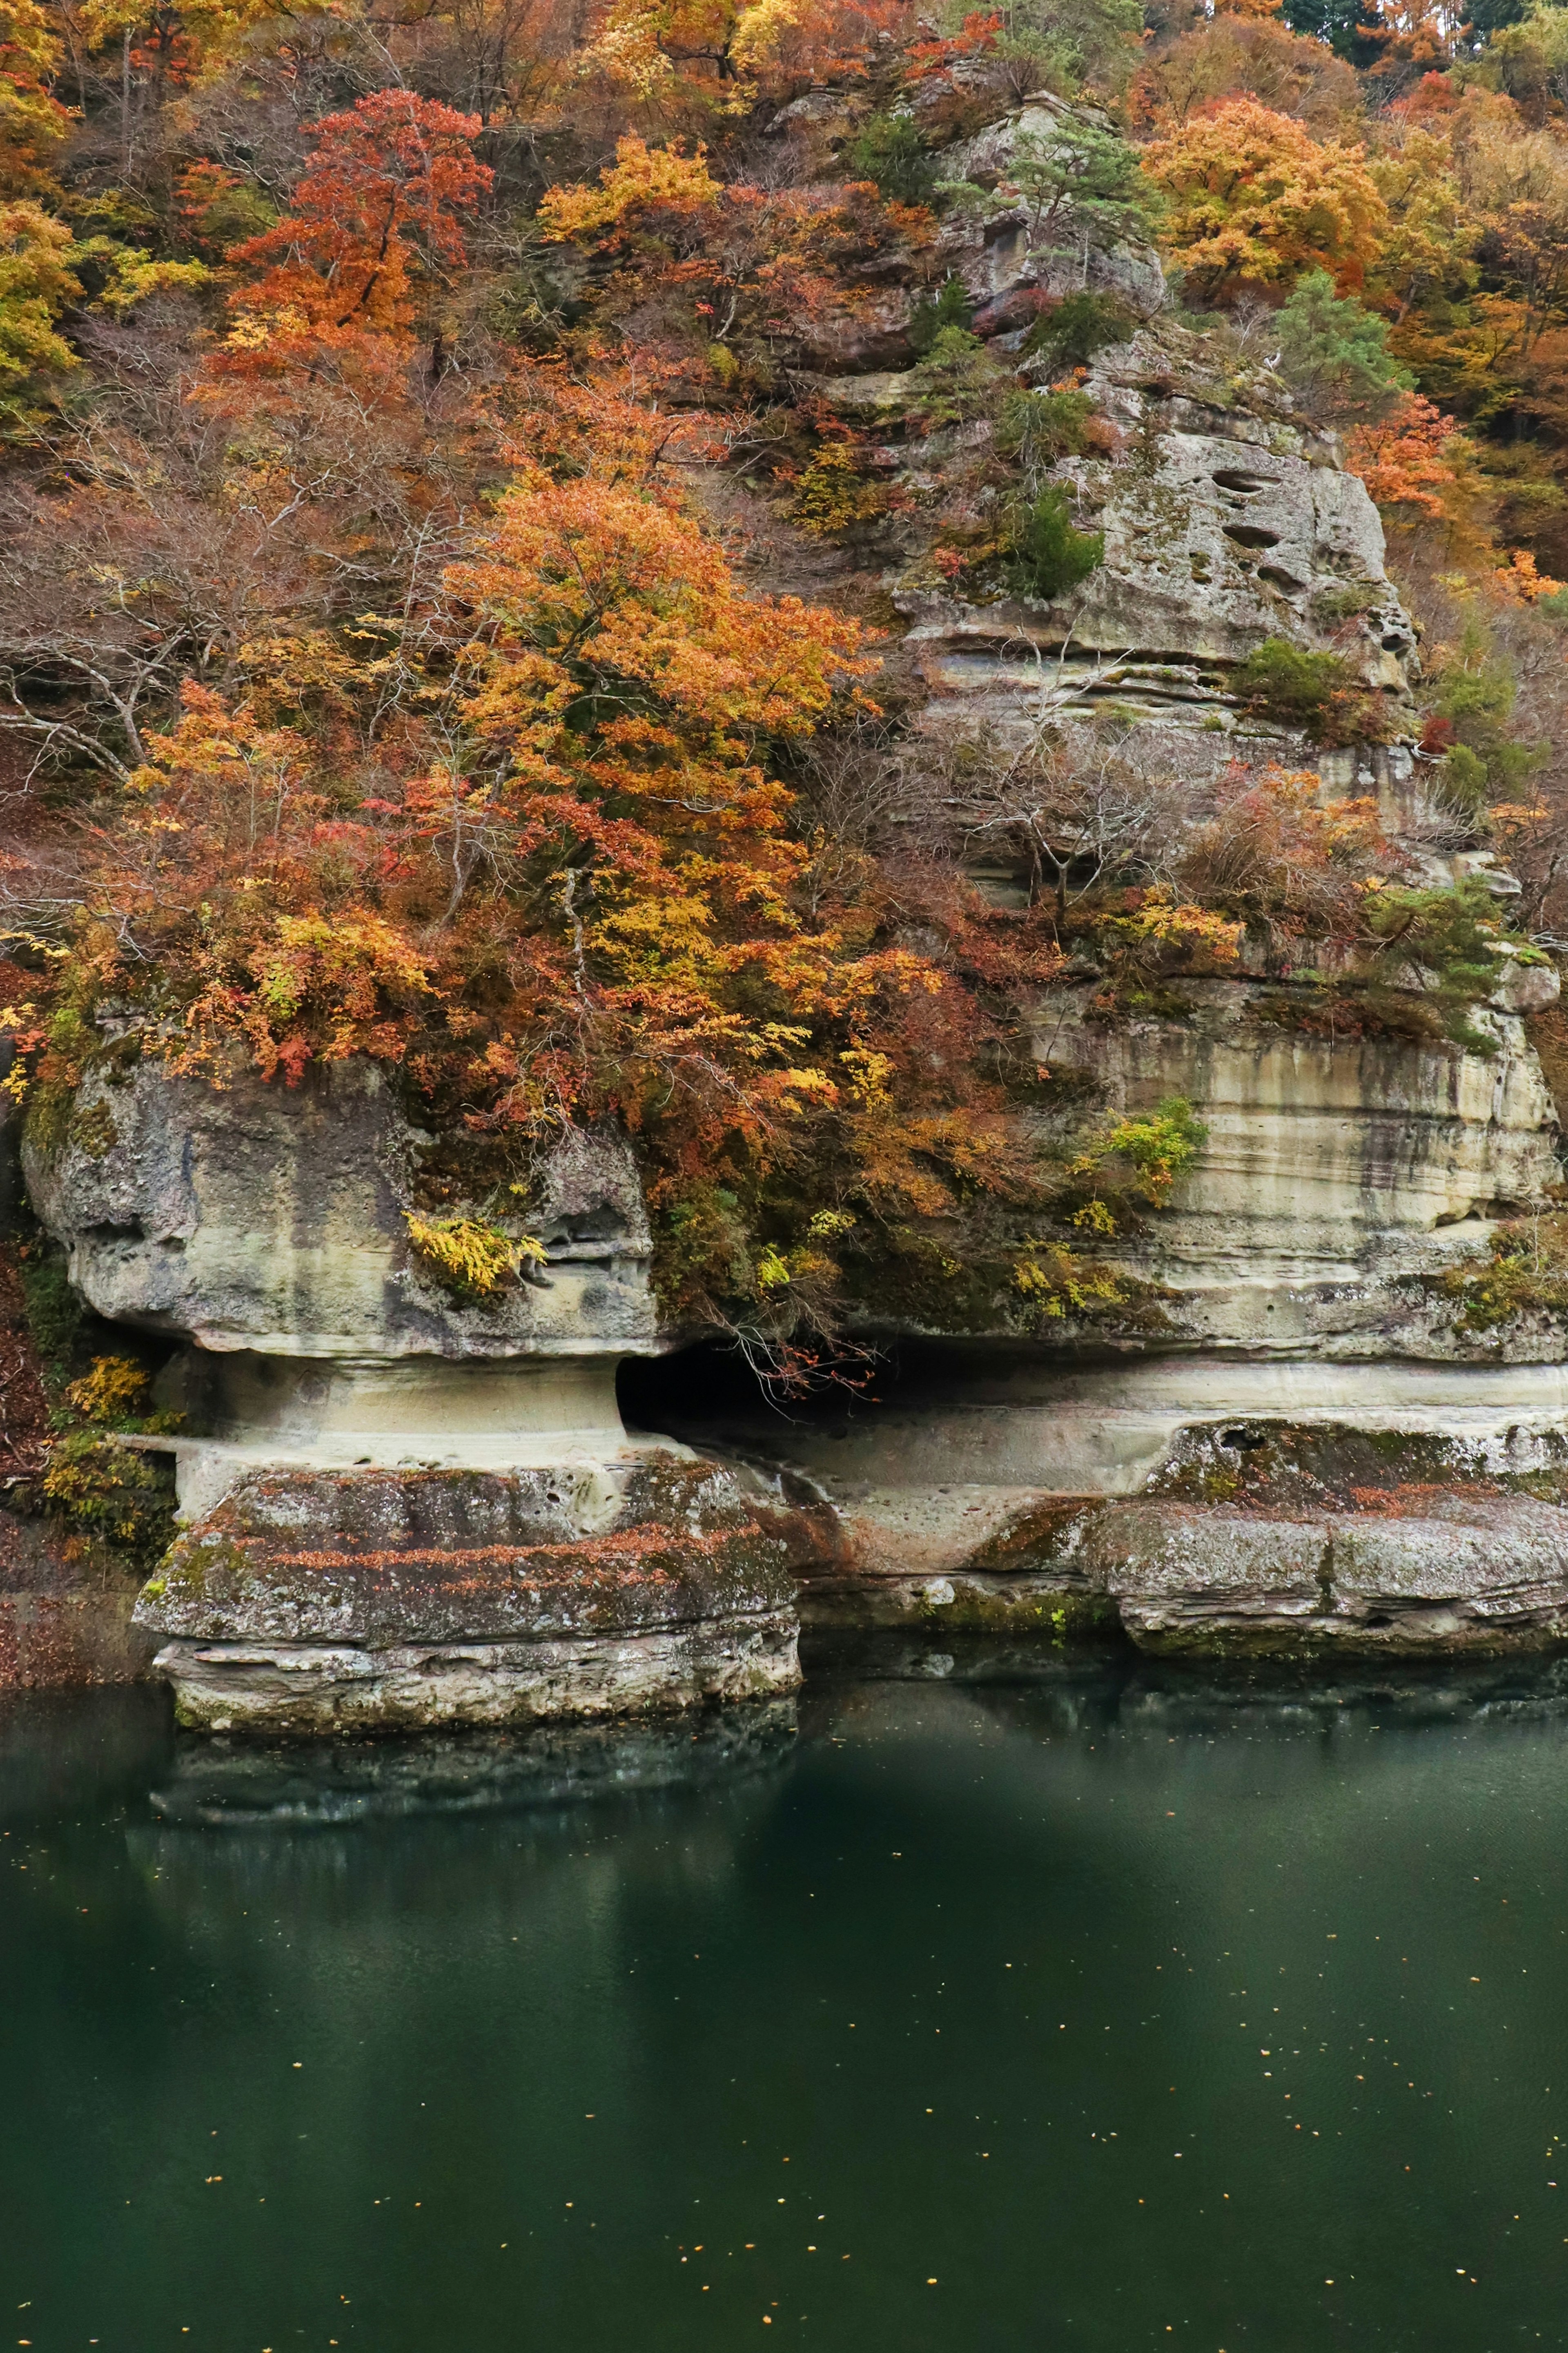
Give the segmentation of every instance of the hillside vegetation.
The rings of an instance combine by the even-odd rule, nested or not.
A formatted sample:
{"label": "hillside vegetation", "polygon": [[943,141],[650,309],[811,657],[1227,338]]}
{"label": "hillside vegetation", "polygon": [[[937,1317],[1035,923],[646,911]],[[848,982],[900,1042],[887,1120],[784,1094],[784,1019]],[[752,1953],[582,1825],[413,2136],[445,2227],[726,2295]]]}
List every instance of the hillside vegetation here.
{"label": "hillside vegetation", "polygon": [[[13,1101],[58,1130],[86,1068],[150,1055],[221,1085],[247,1062],[280,1088],[352,1055],[384,1065],[432,1140],[420,1171],[422,1223],[508,1281],[527,1262],[531,1171],[563,1124],[624,1125],[642,1161],[668,1314],[730,1334],[786,1379],[822,1366],[871,1310],[951,1329],[1146,1313],[1096,1247],[1157,1213],[1203,1139],[1186,1103],[1113,1119],[1035,1057],[1019,1006],[1062,976],[1097,976],[1103,1019],[1157,1006],[1171,977],[1248,970],[1290,979],[1304,1025],[1488,1047],[1470,1018],[1505,948],[1561,922],[1568,597],[1568,7],[1446,9],[1358,0],[1033,0],[932,16],[894,0],[341,0],[321,7],[0,0],[0,987]],[[1366,482],[1422,649],[1398,696],[1368,686],[1355,581],[1234,666],[1235,755],[1201,791],[1105,690],[1087,721],[1045,692],[1027,740],[938,723],[902,636],[912,607],[1059,615],[1058,642],[1106,554],[1092,493],[1131,457],[1098,392],[1104,353],[1126,349],[1275,416]],[[1324,793],[1316,756],[1402,742],[1425,780],[1422,838],[1392,838],[1375,796]],[[1512,901],[1434,865],[1489,850],[1521,878]],[[1004,298],[976,290],[1002,225],[1016,258]]]}

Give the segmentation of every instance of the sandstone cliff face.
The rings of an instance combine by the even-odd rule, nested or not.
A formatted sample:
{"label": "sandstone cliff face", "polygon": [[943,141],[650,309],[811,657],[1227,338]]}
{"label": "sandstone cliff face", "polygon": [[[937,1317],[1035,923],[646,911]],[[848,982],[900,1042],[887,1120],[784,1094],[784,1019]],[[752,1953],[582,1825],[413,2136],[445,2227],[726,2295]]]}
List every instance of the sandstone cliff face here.
{"label": "sandstone cliff face", "polygon": [[626,1466],[513,1473],[283,1474],[249,1478],[178,1542],[137,1603],[137,1624],[167,1638],[156,1663],[174,1680],[184,1722],[207,1729],[340,1730],[629,1714],[789,1690],[798,1679],[793,1570],[811,1541],[743,1472],[668,1459]]}
{"label": "sandstone cliff face", "polygon": [[797,1681],[793,1569],[813,1554],[816,1537],[754,1475],[695,1459],[668,1440],[628,1440],[615,1401],[617,1360],[658,1345],[648,1271],[651,1244],[637,1170],[624,1144],[570,1132],[541,1167],[528,1221],[547,1252],[543,1269],[489,1297],[464,1300],[438,1283],[409,1244],[422,1137],[374,1068],[351,1062],[293,1092],[242,1072],[225,1089],[110,1059],[80,1087],[63,1136],[27,1146],[28,1180],[39,1215],[68,1250],[71,1282],[99,1314],[185,1341],[169,1380],[187,1417],[174,1451],[186,1530],[137,1605],[135,1643],[165,1637],[155,1661],[192,1726],[310,1732],[637,1714],[784,1691]]}
{"label": "sandstone cliff face", "polygon": [[[1037,728],[1045,691],[1055,718],[1086,717],[1112,702],[1175,737],[1187,776],[1209,771],[1260,738],[1309,765],[1315,754],[1300,738],[1239,707],[1228,674],[1269,638],[1341,657],[1366,690],[1406,715],[1416,664],[1415,632],[1385,571],[1383,526],[1363,482],[1343,470],[1338,440],[1304,413],[1261,351],[1249,352],[1223,328],[1195,333],[1171,316],[1163,269],[1154,248],[1066,206],[1047,237],[1036,238],[1026,208],[998,187],[1020,143],[1071,145],[1086,121],[1044,92],[941,153],[942,176],[994,193],[976,212],[945,216],[937,258],[973,306],[976,327],[1044,390],[1061,363],[1022,353],[1026,331],[1046,303],[1085,292],[1111,300],[1132,324],[1129,338],[1098,352],[1080,385],[1100,422],[1097,447],[1054,468],[1081,528],[1104,533],[1104,559],[1080,585],[1055,600],[1002,595],[967,602],[928,567],[917,522],[887,579],[939,724],[984,725],[1005,742]],[[858,429],[887,434],[877,462],[921,512],[955,462],[990,438],[988,425],[906,428],[920,406],[920,376],[899,336],[913,313],[910,290],[879,285],[863,332],[847,317],[813,347],[800,387]]]}
{"label": "sandstone cliff face", "polygon": [[[1432,1282],[1484,1250],[1495,1218],[1537,1205],[1560,1176],[1554,1107],[1521,1019],[1556,994],[1555,974],[1505,960],[1462,1045],[1420,1018],[1426,976],[1407,975],[1408,1022],[1324,1029],[1312,988],[1253,954],[1233,976],[1163,982],[1156,1008],[1101,1011],[1099,978],[1072,979],[1024,1006],[1034,1048],[1081,1120],[1190,1102],[1208,1138],[1169,1204],[1105,1251],[1150,1294],[1138,1332],[1020,1342],[1012,1312],[879,1406],[663,1420],[679,1440],[627,1440],[614,1399],[616,1360],[660,1349],[641,1190],[624,1145],[572,1134],[546,1167],[526,1221],[547,1246],[542,1275],[467,1302],[441,1285],[409,1244],[423,1138],[373,1068],[345,1063],[297,1092],[241,1076],[225,1091],[111,1059],[87,1078],[62,1137],[27,1146],[27,1183],[83,1296],[103,1314],[189,1342],[180,1491],[190,1525],[137,1609],[192,1725],[305,1731],[635,1711],[782,1689],[794,1680],[796,1584],[809,1625],[1064,1634],[1114,1626],[1148,1649],[1293,1654],[1537,1645],[1568,1636],[1565,1334],[1548,1314],[1467,1335]],[[1010,746],[1110,722],[1131,732],[1152,772],[1199,792],[1232,759],[1319,768],[1325,796],[1375,793],[1389,835],[1420,829],[1424,771],[1410,733],[1416,636],[1388,576],[1376,508],[1276,376],[1233,344],[1173,323],[1155,254],[1073,223],[1041,254],[1019,209],[1003,197],[944,228],[940,259],[1012,357],[1043,297],[1112,295],[1140,324],[1097,354],[1082,384],[1100,430],[1051,472],[1104,558],[1068,595],[958,594],[932,561],[921,514],[988,426],[914,429],[913,287],[894,269],[840,316],[802,329],[797,388],[857,427],[897,501],[874,550],[927,700],[918,725]],[[1258,712],[1236,673],[1268,638],[1343,662],[1387,741],[1326,751]],[[1042,98],[948,150],[944,172],[994,190],[1018,138],[1071,135],[1064,109]],[[1419,854],[1431,882],[1488,860]],[[795,123],[826,140],[834,111],[811,100]]]}
{"label": "sandstone cliff face", "polygon": [[1342,470],[1336,443],[1292,417],[1282,387],[1267,380],[1239,387],[1217,371],[1198,336],[1164,322],[1099,354],[1083,388],[1118,436],[1114,453],[1061,461],[1057,477],[1072,491],[1080,527],[1104,533],[1104,559],[1079,587],[1050,604],[1009,596],[981,607],[910,585],[895,599],[910,622],[909,642],[942,721],[988,725],[1006,742],[1032,732],[1044,715],[1081,718],[1111,702],[1156,726],[1162,749],[1179,748],[1185,775],[1271,743],[1310,765],[1311,749],[1238,707],[1229,673],[1271,637],[1344,659],[1364,686],[1407,710],[1415,631],[1385,572],[1382,522],[1362,480]]}
{"label": "sandstone cliff face", "polygon": [[[1349,1655],[1541,1649],[1568,1640],[1567,1377],[1563,1367],[1392,1375],[1383,1366],[1279,1369],[1236,1359],[1225,1370],[1175,1361],[1053,1377],[1041,1366],[970,1382],[963,1400],[892,1411],[889,1422],[796,1431],[772,1450],[791,1458],[798,1493],[817,1492],[835,1540],[803,1587],[803,1623],[812,1630],[918,1630],[937,1641],[981,1633],[1060,1642],[1081,1632],[1115,1630],[1148,1652],[1308,1660]],[[732,1432],[732,1443],[758,1446],[755,1429]]]}
{"label": "sandstone cliff face", "polygon": [[1058,1074],[1080,1073],[1116,1113],[1145,1112],[1173,1094],[1192,1102],[1208,1131],[1194,1168],[1142,1236],[1108,1246],[1112,1259],[1164,1291],[1173,1337],[1300,1356],[1493,1356],[1550,1362],[1563,1354],[1564,1334],[1552,1325],[1467,1341],[1416,1280],[1484,1250],[1493,1219],[1539,1204],[1560,1180],[1554,1107],[1520,1018],[1501,1006],[1477,1009],[1472,1023],[1490,1055],[1441,1039],[1317,1035],[1293,1025],[1310,1010],[1280,986],[1215,979],[1173,985],[1184,1010],[1163,1017],[1095,1018],[1092,984],[1049,992],[1033,1009],[1035,1051]]}
{"label": "sandstone cliff face", "polygon": [[549,1256],[543,1276],[466,1302],[439,1283],[411,1245],[406,1221],[422,1142],[374,1064],[343,1062],[294,1090],[241,1071],[222,1090],[143,1058],[127,1071],[100,1067],[83,1080],[64,1138],[47,1146],[33,1138],[24,1149],[29,1189],[40,1218],[68,1247],[72,1284],[104,1316],[194,1340],[201,1349],[317,1359],[416,1356],[471,1359],[602,1354],[653,1346],[656,1324],[647,1270],[652,1249],[635,1167],[624,1145],[573,1134],[547,1165],[531,1218]]}

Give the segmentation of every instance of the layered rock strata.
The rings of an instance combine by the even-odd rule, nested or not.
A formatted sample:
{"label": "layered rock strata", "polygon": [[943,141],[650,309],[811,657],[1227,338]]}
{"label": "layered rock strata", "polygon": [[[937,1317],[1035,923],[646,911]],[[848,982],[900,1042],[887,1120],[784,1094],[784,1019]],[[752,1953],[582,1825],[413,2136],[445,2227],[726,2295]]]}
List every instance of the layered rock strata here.
{"label": "layered rock strata", "polygon": [[182,1722],[205,1730],[341,1731],[613,1715],[784,1692],[797,1682],[795,1593],[789,1570],[801,1553],[801,1531],[745,1476],[705,1463],[668,1460],[593,1472],[280,1473],[249,1477],[182,1536],[137,1603],[137,1623],[166,1639],[154,1663],[174,1681]]}
{"label": "layered rock strata", "polygon": [[[1104,533],[1103,560],[1074,591],[1051,604],[1012,596],[980,606],[910,583],[897,596],[910,623],[908,641],[944,724],[990,728],[1004,742],[1026,739],[1046,720],[1089,716],[1110,704],[1145,723],[1149,749],[1209,768],[1272,741],[1306,765],[1316,756],[1283,726],[1269,726],[1239,706],[1230,674],[1270,638],[1342,658],[1364,687],[1406,711],[1415,648],[1414,628],[1386,575],[1382,522],[1362,480],[1342,470],[1336,444],[1294,418],[1279,385],[1260,385],[1246,404],[1217,381],[1197,339],[1165,323],[1100,353],[1083,387],[1118,442],[1114,452],[1063,460],[1057,474],[1072,493],[1080,525]],[[1411,776],[1408,753],[1382,763],[1385,784]],[[847,410],[858,404],[847,383],[837,391]]]}
{"label": "layered rock strata", "polygon": [[1158,1287],[1167,1339],[1299,1356],[1558,1359],[1564,1349],[1560,1322],[1528,1323],[1481,1341],[1462,1333],[1434,1277],[1484,1253],[1496,1219],[1543,1202],[1561,1179],[1554,1104],[1516,1006],[1555,999],[1558,976],[1549,965],[1514,973],[1503,964],[1492,1003],[1468,1014],[1473,1047],[1435,1038],[1328,1034],[1313,984],[1217,979],[1173,982],[1161,1015],[1097,1016],[1094,982],[1047,992],[1031,1009],[1037,1057],[1115,1114],[1144,1113],[1173,1095],[1193,1103],[1207,1131],[1194,1165],[1162,1214],[1105,1252],[1136,1278]]}
{"label": "layered rock strata", "polygon": [[[1118,1625],[1146,1648],[1321,1651],[1543,1643],[1564,1631],[1556,1448],[1568,1423],[1568,1334],[1545,1306],[1475,1329],[1449,1278],[1484,1261],[1497,1218],[1538,1208],[1560,1178],[1555,1109],[1523,1026],[1557,991],[1552,969],[1500,950],[1495,985],[1456,1029],[1433,974],[1386,975],[1379,1012],[1348,1018],[1308,945],[1249,941],[1234,977],[1178,977],[1108,1019],[1088,968],[1020,1008],[1071,1128],[1185,1099],[1207,1137],[1168,1206],[1104,1245],[1138,1306],[1114,1340],[1052,1326],[1021,1341],[1017,1301],[875,1406],[786,1420],[763,1410],[682,1419],[672,1393],[656,1409],[667,1437],[627,1437],[615,1398],[617,1364],[662,1350],[637,1169],[617,1139],[567,1134],[526,1210],[543,1266],[483,1297],[443,1283],[411,1229],[433,1151],[374,1068],[342,1063],[300,1088],[180,1079],[109,1035],[60,1128],[28,1144],[29,1191],[93,1308],[179,1344],[164,1388],[188,1417],[175,1450],[187,1533],[138,1608],[191,1722],[303,1728],[588,1715],[778,1687],[795,1673],[790,1578],[817,1627],[921,1624],[1043,1635]],[[1380,520],[1364,486],[1244,337],[1173,322],[1156,255],[1066,209],[1047,250],[1005,185],[1018,141],[1072,141],[1075,117],[1045,94],[978,130],[959,68],[942,79],[943,175],[991,195],[943,221],[941,266],[962,283],[980,331],[1042,392],[1058,364],[1025,351],[1029,323],[1070,292],[1105,296],[1129,322],[1083,376],[1095,430],[1048,470],[1103,558],[1068,595],[1028,596],[981,565],[967,598],[932,559],[928,514],[994,430],[983,418],[929,426],[910,332],[926,264],[894,252],[841,309],[799,322],[799,390],[853,425],[868,467],[900,493],[871,534],[933,738],[1080,746],[1110,732],[1194,820],[1232,760],[1318,768],[1324,797],[1372,795],[1410,874],[1510,885],[1486,850],[1444,848],[1414,729],[1416,635],[1387,575]],[[1261,706],[1239,672],[1269,639],[1337,659],[1379,743],[1324,750]],[[856,102],[814,92],[775,125],[830,160]],[[1341,1452],[1310,1480],[1248,1473],[1329,1431]],[[1003,905],[1021,884],[1002,853],[976,880]],[[1344,1466],[1374,1441],[1393,1467],[1384,1481]],[[972,470],[976,545],[996,490]]]}
{"label": "layered rock strata", "polygon": [[616,1139],[568,1132],[539,1171],[527,1222],[544,1262],[484,1296],[452,1288],[420,1253],[412,1224],[427,1138],[409,1122],[374,1068],[349,1063],[293,1092],[242,1072],[223,1089],[112,1054],[83,1082],[63,1133],[29,1139],[27,1176],[38,1212],[67,1249],[71,1282],[98,1313],[180,1342],[160,1390],[185,1417],[174,1451],[185,1532],[136,1607],[137,1640],[153,1639],[188,1725],[311,1732],[639,1713],[789,1689],[798,1677],[792,1567],[816,1540],[756,1475],[704,1462],[671,1438],[628,1438],[615,1399],[617,1364],[660,1346],[648,1277],[651,1241],[631,1155]]}
{"label": "layered rock strata", "polygon": [[812,1630],[920,1627],[938,1634],[1046,1638],[1119,1631],[1147,1651],[1305,1658],[1355,1651],[1539,1649],[1568,1636],[1568,1366],[1279,1363],[1191,1356],[1066,1368],[1017,1355],[1003,1372],[994,1351],[972,1351],[909,1386],[914,1396],[794,1428],[782,1437],[759,1417],[706,1424],[706,1440],[782,1469],[793,1495],[819,1514],[826,1558],[803,1585],[802,1622]]}

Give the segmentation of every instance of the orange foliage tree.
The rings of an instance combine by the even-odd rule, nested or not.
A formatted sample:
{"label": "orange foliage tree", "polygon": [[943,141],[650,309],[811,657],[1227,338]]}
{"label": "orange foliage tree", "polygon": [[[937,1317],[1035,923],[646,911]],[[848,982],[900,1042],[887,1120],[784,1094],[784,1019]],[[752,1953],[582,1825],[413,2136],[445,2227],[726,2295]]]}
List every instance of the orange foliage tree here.
{"label": "orange foliage tree", "polygon": [[491,184],[492,173],[472,154],[479,121],[404,90],[387,90],[312,125],[316,144],[288,215],[264,232],[232,248],[229,260],[261,275],[234,299],[243,322],[233,341],[268,332],[268,321],[320,331],[405,329],[413,322],[417,282],[465,259],[461,215],[471,212]]}
{"label": "orange foliage tree", "polygon": [[[650,404],[526,366],[511,396],[516,475],[426,610],[418,656],[398,653],[408,685],[374,736],[320,717],[279,721],[287,675],[242,702],[196,686],[92,831],[73,941],[39,1073],[47,1085],[73,1082],[99,1003],[111,998],[149,1052],[222,1083],[238,1059],[287,1084],[345,1055],[381,1060],[419,1097],[464,1196],[526,1182],[531,1154],[563,1123],[616,1118],[638,1141],[663,1242],[662,1272],[671,1304],[793,1348],[832,1326],[847,1258],[949,1282],[966,1262],[953,1246],[974,1204],[1037,1199],[1039,1176],[976,1060],[1001,1034],[984,991],[1004,959],[986,912],[944,881],[919,949],[902,937],[912,882],[893,892],[867,861],[841,863],[832,888],[805,887],[813,852],[773,755],[856,700],[873,660],[854,624],[795,601],[744,595],[720,548],[661,483],[662,421]],[[381,696],[388,670],[374,630],[358,663],[335,676],[338,704]],[[1010,924],[1008,970],[1047,976],[1061,961],[1046,934]]]}
{"label": "orange foliage tree", "polygon": [[1210,106],[1142,151],[1144,172],[1168,198],[1163,241],[1196,290],[1215,298],[1247,281],[1287,285],[1311,269],[1327,269],[1342,293],[1359,289],[1387,227],[1387,209],[1367,166],[1363,145],[1315,141],[1299,121],[1245,97]]}
{"label": "orange foliage tree", "polygon": [[58,27],[37,0],[0,0],[0,194],[33,185],[41,157],[58,143],[70,119],[53,94],[53,84],[64,51]]}
{"label": "orange foliage tree", "polygon": [[711,174],[704,149],[687,154],[679,142],[652,149],[635,132],[624,136],[595,185],[574,185],[547,190],[538,215],[547,242],[573,241],[593,264],[590,299],[596,317],[637,315],[641,340],[660,330],[673,348],[700,352],[721,384],[730,381],[742,359],[798,332],[803,321],[836,312],[851,317],[871,296],[857,279],[866,266],[900,248],[919,272],[925,249],[934,245],[937,226],[928,210],[882,199],[870,183],[767,192],[749,184],[722,183]]}
{"label": "orange foliage tree", "polygon": [[1468,453],[1456,420],[1441,412],[1435,403],[1414,392],[1405,392],[1384,419],[1354,426],[1346,438],[1345,458],[1348,469],[1361,477],[1379,507],[1401,511],[1405,517],[1419,515],[1440,518],[1450,512]]}
{"label": "orange foliage tree", "polygon": [[690,121],[713,112],[740,113],[754,102],[759,93],[789,82],[864,71],[875,41],[906,26],[913,12],[910,0],[606,0],[580,60],[579,71],[668,119],[671,107]]}

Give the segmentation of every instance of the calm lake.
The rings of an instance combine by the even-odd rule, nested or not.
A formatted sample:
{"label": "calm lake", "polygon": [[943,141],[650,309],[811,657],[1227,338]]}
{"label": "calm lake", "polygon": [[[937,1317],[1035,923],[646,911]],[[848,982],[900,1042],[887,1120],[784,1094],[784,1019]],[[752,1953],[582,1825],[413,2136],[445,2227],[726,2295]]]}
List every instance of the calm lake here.
{"label": "calm lake", "polygon": [[5,2133],[0,2147],[0,2347],[385,2353],[689,2353],[783,2339],[845,2353],[1060,2347],[1468,2353],[1568,2343],[1568,1670],[1548,1666],[1380,1685],[1235,1684],[1099,1661],[1047,1664],[1035,1680],[953,1679],[860,1680],[831,1668],[793,1705],[630,1734],[265,1750],[177,1741],[154,1691],[13,1697],[0,1715]]}

